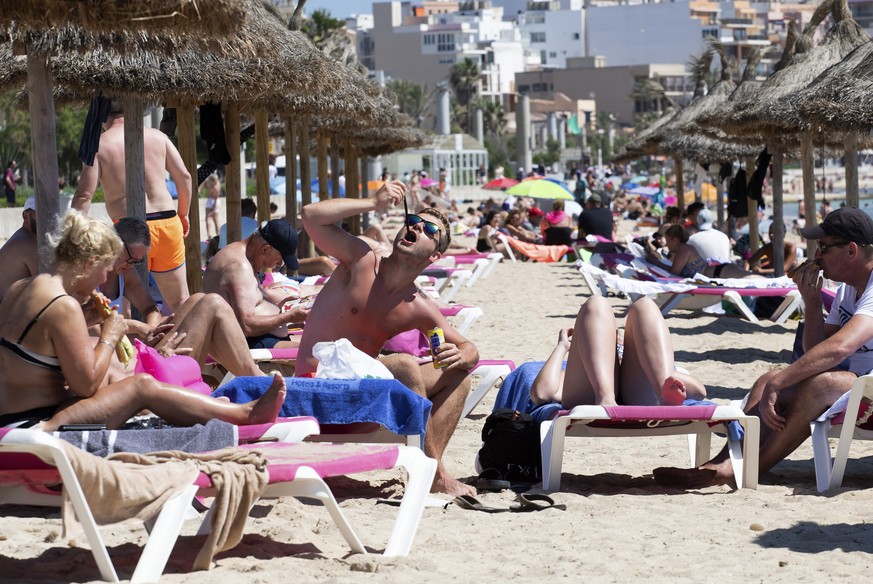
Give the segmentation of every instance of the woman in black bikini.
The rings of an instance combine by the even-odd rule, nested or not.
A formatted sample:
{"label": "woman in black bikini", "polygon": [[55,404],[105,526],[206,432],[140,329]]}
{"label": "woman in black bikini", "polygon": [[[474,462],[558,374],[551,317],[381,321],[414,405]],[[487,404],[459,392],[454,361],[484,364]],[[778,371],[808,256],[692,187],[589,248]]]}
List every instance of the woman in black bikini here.
{"label": "woman in black bikini", "polygon": [[285,388],[282,377],[276,377],[269,391],[259,401],[239,405],[210,398],[183,388],[158,382],[149,375],[136,375],[112,384],[105,383],[111,357],[120,338],[126,331],[125,319],[116,312],[102,322],[99,340],[95,344],[88,334],[88,321],[100,322],[90,294],[105,281],[123,248],[121,241],[108,224],[72,211],[64,218],[58,234],[53,239],[53,272],[15,282],[0,304],[0,405],[0,427],[37,427],[51,432],[63,424],[102,423],[111,428],[117,427],[139,411],[148,409],[175,425],[191,425],[215,418],[238,424],[274,421],[284,400]]}

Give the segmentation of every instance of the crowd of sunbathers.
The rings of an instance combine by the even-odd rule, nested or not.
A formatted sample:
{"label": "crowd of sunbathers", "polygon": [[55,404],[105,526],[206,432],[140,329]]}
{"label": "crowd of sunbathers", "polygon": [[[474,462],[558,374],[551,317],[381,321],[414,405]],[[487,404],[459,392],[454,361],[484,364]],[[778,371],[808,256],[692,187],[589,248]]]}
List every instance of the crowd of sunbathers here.
{"label": "crowd of sunbathers", "polygon": [[[407,202],[405,184],[391,180],[365,199],[331,199],[303,207],[301,218],[305,233],[329,258],[334,272],[313,302],[293,302],[302,293],[288,280],[266,287],[258,275],[283,268],[297,274],[298,231],[282,218],[260,223],[240,241],[226,244],[214,255],[203,273],[202,292],[171,303],[172,314],[164,317],[134,268],[143,263],[159,266],[153,255],[155,232],[149,220],[121,216],[113,226],[72,209],[50,237],[49,270],[36,274],[35,202],[25,204],[22,227],[0,252],[13,255],[0,294],[0,366],[6,374],[0,380],[0,425],[54,429],[72,423],[102,423],[116,428],[136,413],[147,409],[174,424],[188,425],[215,418],[240,424],[274,420],[284,401],[286,381],[277,374],[265,394],[253,402],[236,405],[133,371],[121,361],[117,347],[128,334],[166,354],[189,354],[201,364],[210,355],[235,375],[262,376],[248,348],[299,346],[296,375],[311,376],[318,366],[311,352],[315,343],[344,337],[374,358],[391,336],[412,329],[444,328],[445,341],[434,357],[442,367],[422,366],[408,354],[382,357],[396,378],[434,403],[424,450],[439,461],[433,489],[458,495],[474,491],[451,476],[441,462],[442,454],[458,422],[469,386],[468,372],[480,359],[475,346],[451,327],[431,300],[417,290],[414,283],[421,271],[450,250],[455,229],[443,213],[427,204],[406,215],[393,241],[355,237],[339,226],[344,219],[364,213],[382,214]],[[694,377],[675,371],[668,329],[653,303],[639,300],[628,312],[624,335],[602,335],[603,330],[616,330],[612,309],[604,299],[594,297],[582,305],[573,328],[561,330],[556,348],[530,390],[533,403],[557,402],[566,407],[589,403],[679,404],[686,398],[703,399],[706,390]],[[826,322],[819,311],[803,338],[808,353],[783,373],[765,374],[755,386],[748,409],[758,411],[772,431],[764,434],[762,468],[769,468],[789,451],[782,430],[791,427],[794,441],[812,411],[824,406],[858,374],[870,369],[862,358],[841,383],[823,388],[820,379],[852,353],[863,354],[867,322],[850,329],[860,348],[843,343],[823,361],[817,345],[829,345],[841,327],[866,310],[867,279],[873,271],[873,221],[861,211],[840,208],[819,226],[804,230],[803,236],[820,240],[816,266],[826,277],[851,283],[862,294],[840,293]],[[683,225],[679,212],[668,210],[663,242],[672,255],[672,270],[737,278],[737,264],[705,265],[699,259],[716,257],[729,238],[712,227],[712,213],[702,205],[691,205]],[[522,203],[507,210],[489,209],[479,232],[499,228],[498,213],[506,212],[505,228],[518,238],[538,239],[537,226],[524,223],[532,218],[542,225],[572,230],[560,201],[543,217]],[[730,481],[721,457],[703,469],[660,471],[660,480],[678,485]],[[806,270],[795,276],[809,313],[821,306],[817,272]],[[123,298],[140,313],[139,320],[103,309],[94,292],[105,294],[111,306],[123,306]],[[587,211],[598,209],[612,213],[595,194],[586,201]],[[289,336],[289,326],[306,323],[299,341]],[[792,409],[796,396],[804,396],[806,407]],[[657,243],[647,243],[651,255],[659,254]],[[833,250],[852,252],[840,258]]]}
{"label": "crowd of sunbathers", "polygon": [[[403,183],[389,181],[368,199],[333,199],[305,207],[301,214],[306,235],[331,259],[333,274],[314,299],[303,300],[294,280],[274,278],[275,285],[263,286],[262,275],[283,267],[296,277],[298,232],[289,222],[278,218],[259,224],[240,241],[228,243],[213,255],[202,276],[202,293],[187,296],[163,315],[135,268],[152,259],[154,231],[148,220],[119,216],[114,226],[72,209],[50,237],[49,270],[39,274],[35,234],[35,201],[25,205],[23,232],[10,239],[7,252],[19,251],[23,269],[10,273],[0,295],[0,369],[6,372],[0,381],[0,422],[3,426],[34,427],[51,431],[70,424],[100,423],[114,429],[139,412],[147,409],[175,425],[189,425],[215,418],[239,424],[274,420],[283,404],[287,384],[279,374],[262,398],[246,404],[229,403],[144,374],[134,374],[134,364],[121,362],[115,350],[128,335],[156,348],[163,355],[188,354],[202,364],[210,355],[235,376],[262,376],[249,348],[299,347],[295,375],[312,376],[318,363],[311,354],[315,343],[345,338],[375,359],[388,339],[409,330],[443,329],[445,341],[435,353],[441,367],[421,366],[412,355],[395,354],[382,358],[389,370],[409,388],[434,402],[424,450],[439,461],[434,490],[457,494],[471,493],[474,489],[455,480],[441,464],[442,453],[457,424],[469,386],[468,371],[478,363],[477,349],[447,322],[436,303],[416,289],[416,277],[451,248],[452,227],[442,213],[431,206],[406,215],[394,241],[352,236],[336,224],[360,213],[383,213],[400,205],[406,195]],[[103,312],[98,292],[114,307],[133,306],[140,314],[139,320],[114,310]],[[289,328],[305,324],[302,335],[291,337]],[[379,303],[369,300],[376,289]]]}

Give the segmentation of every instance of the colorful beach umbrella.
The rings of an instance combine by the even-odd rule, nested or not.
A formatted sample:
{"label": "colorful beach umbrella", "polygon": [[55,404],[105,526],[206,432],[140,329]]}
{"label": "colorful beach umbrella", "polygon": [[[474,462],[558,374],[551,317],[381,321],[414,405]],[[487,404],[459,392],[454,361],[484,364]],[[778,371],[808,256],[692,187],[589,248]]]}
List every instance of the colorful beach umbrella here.
{"label": "colorful beach umbrella", "polygon": [[569,188],[568,184],[564,181],[560,179],[552,177],[547,177],[543,180],[546,180],[554,183],[560,186],[565,189],[568,193],[572,194],[572,192]]}
{"label": "colorful beach umbrella", "polygon": [[510,188],[518,184],[518,181],[510,178],[505,177],[501,177],[493,180],[485,184],[482,188],[488,190],[502,190]]}
{"label": "colorful beach umbrella", "polygon": [[532,180],[528,181],[524,181],[512,187],[505,192],[509,195],[546,199],[552,199],[573,200],[572,195],[565,189],[556,183],[546,180]]}

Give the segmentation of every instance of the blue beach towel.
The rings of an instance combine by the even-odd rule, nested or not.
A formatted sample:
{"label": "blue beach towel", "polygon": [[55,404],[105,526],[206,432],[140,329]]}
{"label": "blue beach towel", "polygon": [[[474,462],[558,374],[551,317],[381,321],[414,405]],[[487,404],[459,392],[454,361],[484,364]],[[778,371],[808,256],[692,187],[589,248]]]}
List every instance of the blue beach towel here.
{"label": "blue beach towel", "polygon": [[[287,393],[280,415],[285,417],[300,416],[313,416],[322,424],[348,424],[358,422],[371,422],[378,423],[399,435],[424,435],[432,404],[429,400],[418,395],[396,380],[368,379],[356,379],[348,380],[287,377],[286,381]],[[211,393],[213,397],[228,397],[233,403],[244,403],[259,398],[270,385],[272,377],[238,377]]]}

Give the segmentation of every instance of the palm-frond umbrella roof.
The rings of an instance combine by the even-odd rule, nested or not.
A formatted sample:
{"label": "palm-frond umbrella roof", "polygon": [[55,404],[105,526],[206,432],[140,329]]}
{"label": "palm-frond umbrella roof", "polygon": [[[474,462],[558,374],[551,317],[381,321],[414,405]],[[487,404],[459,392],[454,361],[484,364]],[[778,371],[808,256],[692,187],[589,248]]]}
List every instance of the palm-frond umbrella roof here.
{"label": "palm-frond umbrella roof", "polygon": [[658,154],[658,140],[652,138],[658,135],[658,130],[672,119],[676,114],[677,110],[674,106],[666,110],[663,115],[655,120],[638,135],[628,142],[618,151],[612,156],[612,161],[618,163],[628,162],[637,158]]}
{"label": "palm-frond umbrella roof", "polygon": [[95,32],[110,32],[117,29],[163,31],[189,33],[193,30],[207,35],[220,36],[233,32],[247,16],[245,5],[235,0],[78,0],[28,0],[24,1],[0,0],[0,25],[14,21],[28,28],[58,27],[73,23]]}
{"label": "palm-frond umbrella roof", "polygon": [[[249,16],[231,38],[219,40],[190,35],[163,39],[176,48],[170,55],[131,45],[122,53],[100,42],[105,35],[76,31],[86,51],[63,51],[51,59],[57,97],[63,101],[87,102],[97,92],[116,97],[135,95],[147,101],[158,101],[168,98],[196,103],[209,101],[254,99],[267,92],[306,94],[326,91],[348,78],[341,68],[322,54],[300,33],[288,31],[280,19],[257,1],[247,0]],[[22,60],[13,60],[9,67],[1,67],[0,81],[23,83],[26,74]],[[50,45],[61,42],[59,34],[42,36],[42,41]],[[17,30],[10,33],[14,40]],[[152,38],[154,46],[156,37],[144,34]]]}
{"label": "palm-frond umbrella roof", "polygon": [[[816,77],[831,66],[839,62],[854,49],[871,39],[850,16],[846,0],[838,0],[829,7],[827,1],[819,6],[798,43],[797,51],[787,66],[769,77],[752,99],[738,102],[731,117],[731,132],[739,134],[762,134],[769,137],[774,137],[784,133],[807,129],[796,108],[792,106],[789,98],[807,86]],[[824,18],[823,7],[833,8],[836,23],[828,32],[821,44],[809,50],[800,52],[803,47],[800,41],[810,38],[813,30]]]}
{"label": "palm-frond umbrella roof", "polygon": [[[725,53],[720,43],[712,42],[713,48],[720,55],[721,63],[720,79],[707,94],[696,96],[687,106],[683,108],[666,124],[660,127],[657,133],[657,139],[663,142],[668,142],[675,145],[681,141],[683,134],[689,138],[693,135],[702,133],[698,120],[700,116],[719,108],[737,88],[737,84],[732,80],[731,75],[735,65]],[[715,140],[726,141],[730,140],[724,132],[715,132],[708,137]],[[691,160],[699,160],[697,157],[691,156]],[[725,147],[724,152],[733,150]],[[702,144],[706,142],[697,140]]]}
{"label": "palm-frond umbrella roof", "polygon": [[868,42],[854,50],[844,60],[827,70],[805,89],[798,94],[796,101],[799,112],[814,131],[829,131],[867,133],[873,125],[873,42]]}
{"label": "palm-frond umbrella roof", "polygon": [[713,139],[699,134],[678,133],[661,142],[661,149],[672,156],[686,160],[692,160],[704,165],[711,163],[725,163],[744,158],[756,156],[761,151],[761,146],[730,141]]}

